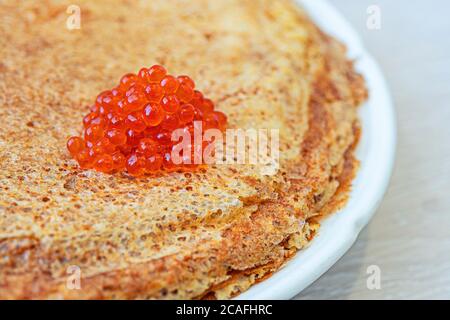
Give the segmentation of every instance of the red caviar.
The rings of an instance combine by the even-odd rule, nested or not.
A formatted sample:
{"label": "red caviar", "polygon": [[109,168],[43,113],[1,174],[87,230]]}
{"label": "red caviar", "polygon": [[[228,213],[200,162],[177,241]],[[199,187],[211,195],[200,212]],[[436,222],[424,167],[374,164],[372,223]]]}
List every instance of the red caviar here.
{"label": "red caviar", "polygon": [[[170,172],[188,168],[195,168],[195,165],[175,164],[172,158],[171,152],[173,148],[179,141],[172,141],[171,137],[173,130],[180,129],[191,134],[191,150],[194,150],[194,138],[193,134],[194,121],[202,121],[204,129],[215,128],[225,130],[228,118],[221,112],[214,110],[214,103],[209,99],[205,98],[201,92],[195,89],[195,82],[189,77],[184,75],[176,77],[169,75],[164,67],[157,65],[147,68],[141,68],[137,74],[127,74],[122,77],[117,87],[100,93],[90,111],[83,119],[84,137],[71,137],[67,143],[67,148],[74,159],[78,161],[81,168],[92,169],[106,173],[125,171],[134,176],[161,171],[166,171]],[[195,160],[190,158],[191,163]]]}
{"label": "red caviar", "polygon": [[84,140],[78,137],[72,137],[68,140],[67,144],[67,147],[70,153],[74,156],[81,152],[84,148],[85,143]]}

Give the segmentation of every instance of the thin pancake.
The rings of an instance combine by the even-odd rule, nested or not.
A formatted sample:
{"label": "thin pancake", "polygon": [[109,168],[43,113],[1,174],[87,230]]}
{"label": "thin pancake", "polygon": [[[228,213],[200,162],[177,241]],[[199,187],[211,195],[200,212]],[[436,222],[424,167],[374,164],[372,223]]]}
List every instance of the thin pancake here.
{"label": "thin pancake", "polygon": [[[357,107],[367,96],[363,81],[346,58],[343,46],[320,31],[299,8],[284,0],[207,0],[97,1],[78,1],[82,13],[81,30],[67,30],[66,25],[68,1],[20,2],[10,0],[0,4],[0,117],[3,123],[0,130],[0,298],[185,298],[208,297],[225,298],[243,291],[260,278],[274,271],[310,240],[318,225],[311,219],[321,213],[335,210],[345,197],[355,164],[352,151],[358,136]],[[201,90],[215,101],[218,109],[227,113],[231,128],[272,128],[280,130],[280,170],[275,176],[263,176],[259,165],[216,165],[195,173],[172,173],[157,177],[134,179],[124,174],[107,175],[91,171],[80,171],[64,149],[67,138],[79,133],[82,116],[97,93],[113,86],[123,74],[157,63],[165,65],[171,74],[190,74]],[[82,277],[81,290],[72,290],[67,286],[68,266],[80,267]]]}

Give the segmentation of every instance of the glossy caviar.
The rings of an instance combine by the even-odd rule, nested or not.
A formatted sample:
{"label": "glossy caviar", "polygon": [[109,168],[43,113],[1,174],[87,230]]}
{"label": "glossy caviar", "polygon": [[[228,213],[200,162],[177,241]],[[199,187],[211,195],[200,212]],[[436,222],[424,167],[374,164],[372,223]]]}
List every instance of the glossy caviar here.
{"label": "glossy caviar", "polygon": [[[113,89],[100,93],[90,111],[83,119],[84,132],[83,137],[70,137],[67,143],[67,148],[71,155],[79,164],[81,168],[95,170],[106,173],[125,171],[134,176],[139,176],[164,171],[192,170],[196,165],[187,163],[175,164],[170,153],[178,141],[172,141],[171,134],[175,129],[181,129],[192,133],[195,121],[201,121],[203,129],[216,129],[225,130],[228,118],[221,112],[215,110],[213,102],[209,99],[205,98],[201,92],[195,89],[195,82],[187,76],[176,77],[169,75],[164,67],[155,65],[150,68],[143,68],[136,74],[127,74],[122,77],[119,84]],[[194,138],[192,135],[191,146],[193,151]]]}

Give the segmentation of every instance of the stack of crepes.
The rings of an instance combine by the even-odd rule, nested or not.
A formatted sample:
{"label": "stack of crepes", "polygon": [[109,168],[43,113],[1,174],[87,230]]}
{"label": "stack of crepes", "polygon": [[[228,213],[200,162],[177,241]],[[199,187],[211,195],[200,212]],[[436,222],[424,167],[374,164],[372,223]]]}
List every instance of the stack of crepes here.
{"label": "stack of crepes", "polygon": [[[6,0],[0,6],[0,119],[0,298],[151,299],[227,298],[239,294],[277,270],[318,232],[318,218],[344,205],[357,164],[353,153],[360,132],[356,110],[368,95],[362,77],[356,73],[343,45],[320,31],[301,9],[287,0],[230,0],[78,1],[81,12],[80,29],[67,29],[67,1],[21,2]],[[198,87],[228,116],[228,128],[280,129],[280,168],[275,175],[265,175],[255,164],[213,165],[196,172],[170,173],[155,177],[134,178],[124,173],[108,174],[80,169],[65,148],[68,137],[80,134],[80,120],[97,93],[111,87],[122,75],[153,64],[165,65],[173,74],[189,74]],[[68,285],[71,267],[75,265],[81,277],[80,288]]]}

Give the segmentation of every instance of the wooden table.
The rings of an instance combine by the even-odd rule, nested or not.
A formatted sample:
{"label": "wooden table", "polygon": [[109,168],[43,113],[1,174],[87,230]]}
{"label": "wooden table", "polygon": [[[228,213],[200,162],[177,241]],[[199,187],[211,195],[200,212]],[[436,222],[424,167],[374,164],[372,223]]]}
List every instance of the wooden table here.
{"label": "wooden table", "polygon": [[[450,9],[450,2],[445,0],[422,1],[394,0],[332,0],[333,4],[342,12],[360,34],[366,46],[379,62],[385,74],[393,96],[398,118],[398,137],[397,160],[390,186],[384,200],[375,217],[362,233],[352,249],[333,267],[312,285],[295,298],[302,299],[450,299],[450,20],[448,16]],[[381,30],[370,30],[366,27],[367,9],[371,5],[378,5],[381,11]],[[372,265],[379,266],[381,273],[381,288],[369,290],[367,286],[367,268]]]}

